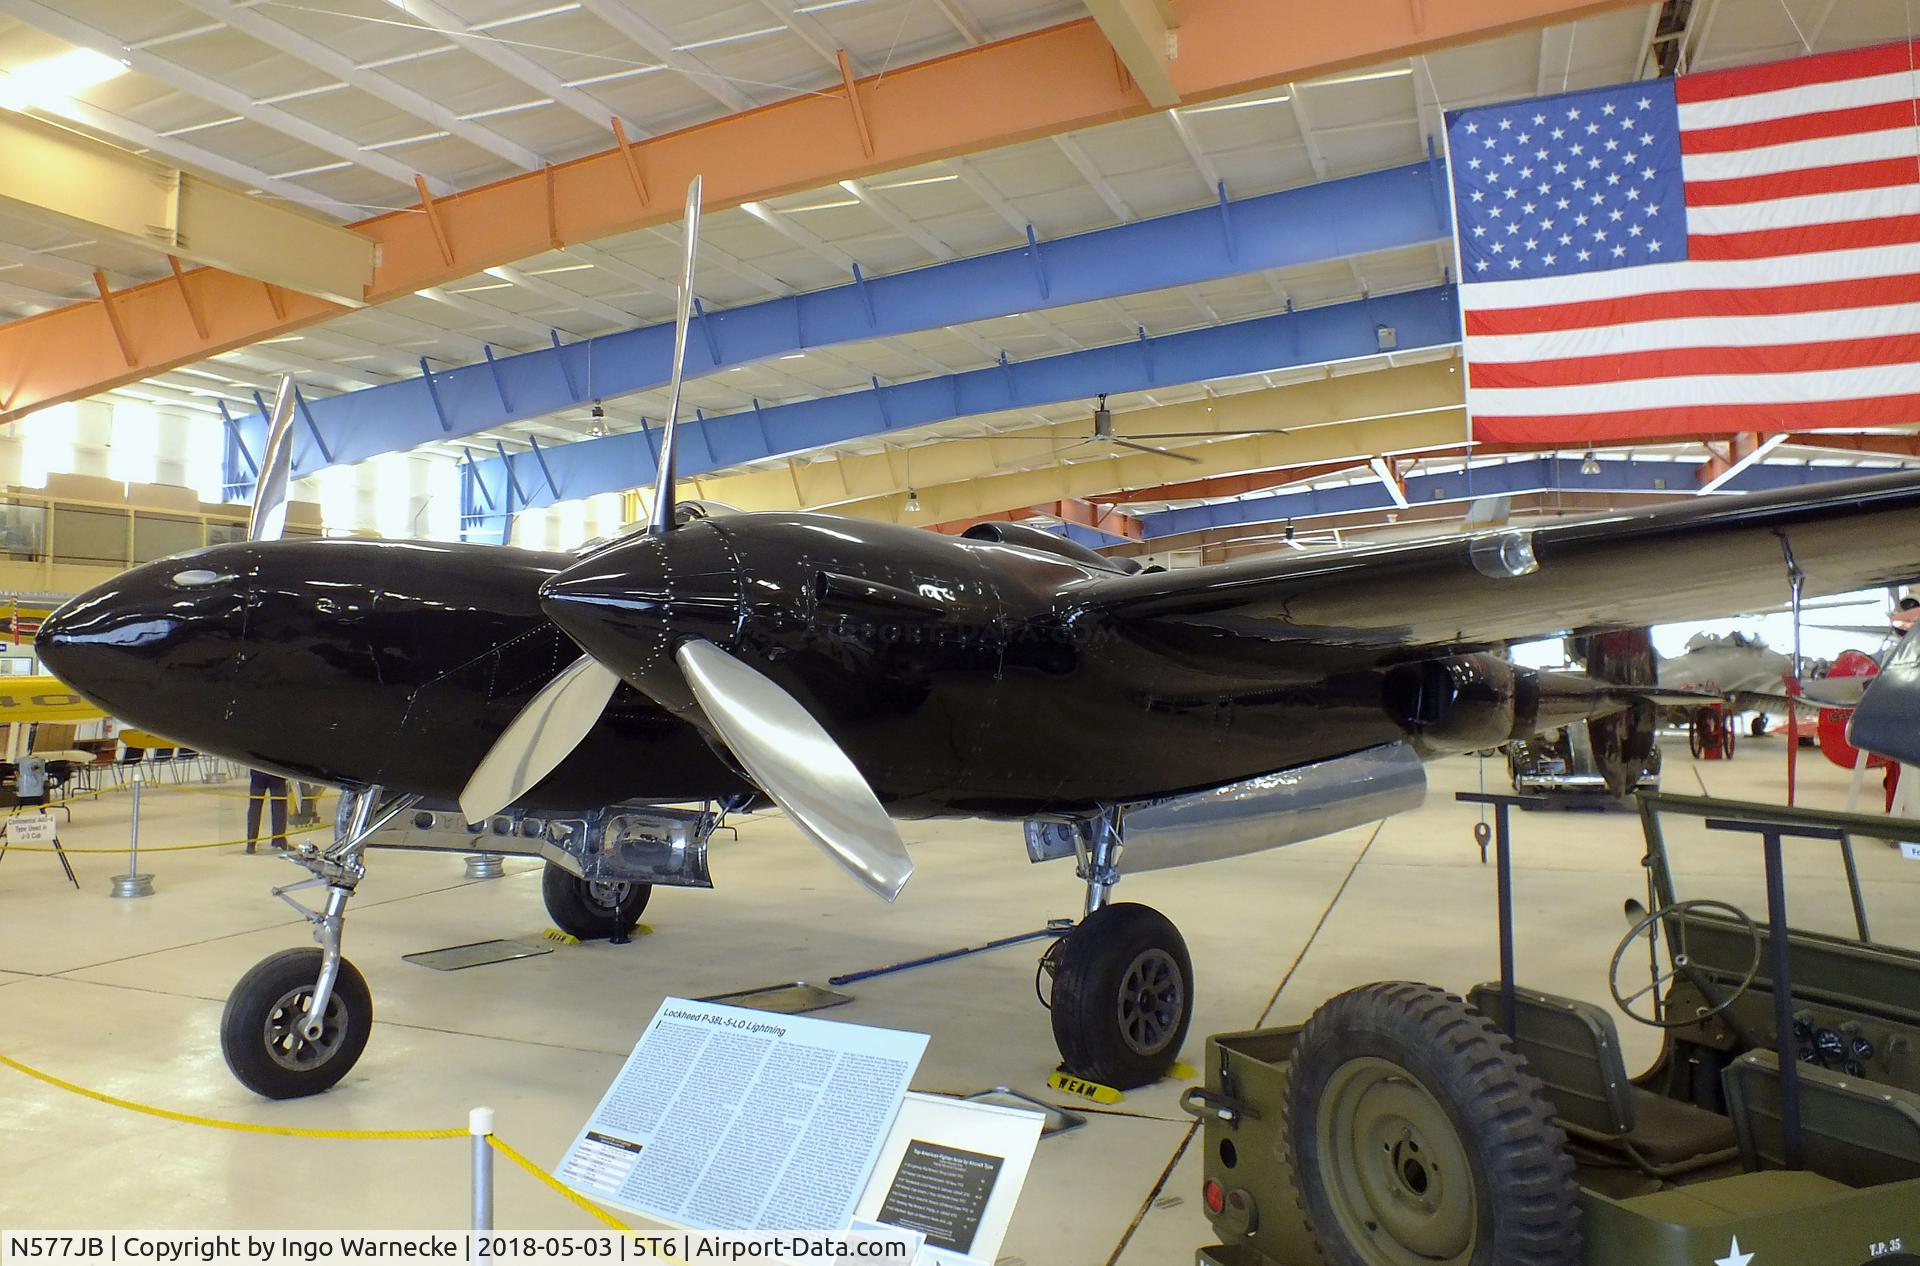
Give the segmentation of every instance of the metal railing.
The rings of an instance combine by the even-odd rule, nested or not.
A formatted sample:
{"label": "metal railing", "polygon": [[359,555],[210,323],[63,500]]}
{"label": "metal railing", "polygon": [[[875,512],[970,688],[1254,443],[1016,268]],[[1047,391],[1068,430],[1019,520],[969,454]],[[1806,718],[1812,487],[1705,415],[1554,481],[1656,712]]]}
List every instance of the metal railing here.
{"label": "metal railing", "polygon": [[[23,579],[18,567],[23,564],[39,570],[41,587],[52,591],[55,567],[79,566],[121,570],[198,547],[245,540],[248,510],[242,505],[211,512],[161,509],[134,505],[10,491],[0,495],[0,564],[14,564],[12,581],[17,587]],[[288,524],[288,537],[318,537],[322,532],[315,526]]]}

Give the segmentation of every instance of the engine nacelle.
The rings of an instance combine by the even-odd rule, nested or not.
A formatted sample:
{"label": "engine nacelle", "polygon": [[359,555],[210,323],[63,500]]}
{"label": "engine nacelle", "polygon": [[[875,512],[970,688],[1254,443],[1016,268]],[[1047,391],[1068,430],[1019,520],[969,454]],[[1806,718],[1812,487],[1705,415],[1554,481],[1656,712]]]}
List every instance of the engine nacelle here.
{"label": "engine nacelle", "polygon": [[1131,574],[1141,569],[1133,559],[1110,558],[1068,539],[1026,524],[994,521],[974,524],[961,533],[962,539],[1013,545],[1070,559],[1076,562],[1123,574]]}
{"label": "engine nacelle", "polygon": [[1538,674],[1494,655],[1472,654],[1398,665],[1387,672],[1382,683],[1384,705],[1420,748],[1434,752],[1456,752],[1496,747],[1532,732],[1539,717],[1540,689]]}

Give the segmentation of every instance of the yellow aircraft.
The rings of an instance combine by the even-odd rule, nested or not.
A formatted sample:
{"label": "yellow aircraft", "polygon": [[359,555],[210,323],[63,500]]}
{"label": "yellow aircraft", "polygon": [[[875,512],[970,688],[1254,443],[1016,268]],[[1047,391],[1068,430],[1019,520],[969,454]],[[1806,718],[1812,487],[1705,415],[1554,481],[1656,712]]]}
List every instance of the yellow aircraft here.
{"label": "yellow aircraft", "polygon": [[101,719],[107,715],[103,710],[87,701],[56,678],[48,675],[0,678],[0,723],[73,722]]}

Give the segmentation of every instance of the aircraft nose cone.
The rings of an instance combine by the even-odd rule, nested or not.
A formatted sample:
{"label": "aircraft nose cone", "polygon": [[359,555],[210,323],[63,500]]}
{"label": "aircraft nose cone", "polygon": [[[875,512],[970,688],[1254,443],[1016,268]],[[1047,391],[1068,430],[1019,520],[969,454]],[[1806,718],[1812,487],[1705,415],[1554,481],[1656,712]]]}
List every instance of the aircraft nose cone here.
{"label": "aircraft nose cone", "polygon": [[663,537],[639,533],[591,555],[545,582],[539,594],[542,610],[586,651],[668,707],[692,706],[672,653],[682,641],[698,637],[728,648],[736,641],[741,612],[742,587],[738,564],[724,537],[709,522],[695,521]]}
{"label": "aircraft nose cone", "polygon": [[189,740],[198,720],[223,714],[246,603],[245,570],[230,549],[223,547],[140,566],[70,600],[46,618],[35,637],[35,647],[48,671],[109,713],[142,727]]}

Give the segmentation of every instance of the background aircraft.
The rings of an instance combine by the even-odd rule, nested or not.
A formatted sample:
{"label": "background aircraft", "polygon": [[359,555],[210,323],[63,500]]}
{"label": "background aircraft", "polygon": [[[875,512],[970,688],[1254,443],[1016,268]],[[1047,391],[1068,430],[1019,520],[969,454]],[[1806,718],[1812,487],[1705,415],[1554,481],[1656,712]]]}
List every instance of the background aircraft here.
{"label": "background aircraft", "polygon": [[[1108,900],[1123,874],[1267,849],[1374,820],[1420,801],[1425,757],[1484,748],[1591,716],[1601,759],[1623,768],[1651,739],[1656,670],[1646,624],[1742,611],[1756,592],[1838,593],[1920,576],[1920,478],[1895,477],[1541,526],[1150,574],[1034,529],[984,523],[962,538],[822,514],[766,513],[690,519],[676,512],[671,410],[648,529],[574,556],[426,542],[273,540],[293,401],[283,389],[250,543],[214,547],[136,569],[55,612],[37,639],[48,666],[121,717],[250,764],[345,789],[338,839],[296,855],[327,893],[312,919],[322,948],[272,956],[240,981],[223,1018],[223,1049],[242,1081],[265,1095],[309,1094],[335,1083],[364,1048],[372,1009],[364,981],[339,952],[342,923],[370,837],[402,819],[437,831],[457,798],[466,817],[518,835],[532,832],[617,927],[650,882],[704,884],[704,843],[719,815],[763,792],[861,882],[890,899],[913,869],[893,818],[970,815],[1025,820],[1031,858],[1075,856],[1087,887],[1086,917],[1051,949],[1053,1031],[1070,1071],[1123,1088],[1161,1076],[1177,1056],[1193,1006],[1192,968],[1180,933],[1151,907]],[[1510,642],[1572,632],[1587,636],[1584,673],[1537,672],[1488,653]],[[697,180],[691,193],[675,346],[684,348],[697,231]],[[1652,573],[1690,577],[1686,590],[1647,581]]]}

